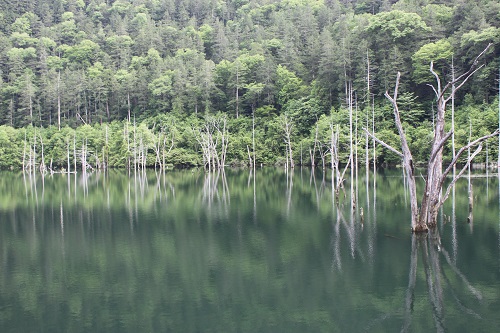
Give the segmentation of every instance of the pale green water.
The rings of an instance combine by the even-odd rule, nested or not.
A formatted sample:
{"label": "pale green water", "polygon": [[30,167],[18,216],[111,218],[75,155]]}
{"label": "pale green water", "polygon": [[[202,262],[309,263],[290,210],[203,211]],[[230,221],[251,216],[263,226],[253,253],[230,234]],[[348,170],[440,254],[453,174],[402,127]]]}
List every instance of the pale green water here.
{"label": "pale green water", "polygon": [[445,206],[439,226],[440,242],[433,237],[416,240],[410,233],[408,204],[400,171],[371,174],[367,185],[364,172],[359,175],[356,210],[351,212],[349,201],[350,183],[346,184],[347,198],[338,203],[332,198],[331,177],[318,171],[313,177],[309,170],[297,170],[291,178],[279,169],[256,170],[255,179],[249,171],[226,170],[225,175],[209,175],[196,171],[167,172],[164,176],[149,172],[143,177],[116,172],[75,176],[57,175],[34,179],[20,174],[0,173],[0,332],[379,332],[498,332],[500,327],[500,279],[499,186],[497,178],[476,178],[472,180],[475,198],[472,224],[468,224],[467,178],[457,182],[454,219],[452,195]]}

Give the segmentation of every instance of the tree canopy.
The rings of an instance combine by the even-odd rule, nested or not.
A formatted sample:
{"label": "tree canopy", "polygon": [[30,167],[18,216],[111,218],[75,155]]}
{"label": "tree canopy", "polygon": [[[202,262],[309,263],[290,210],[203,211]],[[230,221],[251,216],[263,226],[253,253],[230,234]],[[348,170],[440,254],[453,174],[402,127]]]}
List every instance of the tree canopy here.
{"label": "tree canopy", "polygon": [[[181,120],[223,113],[239,127],[232,132],[246,133],[248,119],[254,116],[264,125],[258,129],[261,143],[269,136],[266,120],[277,120],[286,112],[295,124],[295,143],[309,140],[321,115],[331,116],[332,110],[348,109],[349,91],[354,93],[358,120],[364,123],[371,117],[380,131],[397,132],[390,123],[391,113],[383,92],[393,87],[396,71],[402,74],[400,92],[409,95],[408,116],[401,116],[415,127],[424,127],[432,121],[434,96],[426,84],[432,77],[428,70],[430,61],[443,78],[451,77],[451,63],[459,74],[489,42],[495,44],[481,60],[487,66],[460,91],[456,99],[457,107],[465,107],[465,96],[471,96],[476,108],[489,110],[497,95],[498,60],[500,56],[500,6],[495,0],[455,1],[289,0],[285,1],[271,0],[141,0],[64,0],[4,0],[0,5],[0,124],[18,128],[29,126],[45,127],[76,127],[125,120],[141,122],[157,115],[168,115]],[[273,155],[282,154],[286,150],[281,141]],[[377,162],[383,162],[390,156],[381,151]],[[261,150],[260,157],[268,154]]]}

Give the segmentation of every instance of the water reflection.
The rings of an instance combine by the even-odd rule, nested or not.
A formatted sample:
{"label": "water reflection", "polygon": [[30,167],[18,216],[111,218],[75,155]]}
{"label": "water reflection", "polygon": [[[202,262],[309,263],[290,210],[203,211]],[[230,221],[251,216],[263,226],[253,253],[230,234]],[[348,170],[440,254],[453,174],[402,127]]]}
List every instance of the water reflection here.
{"label": "water reflection", "polygon": [[[445,321],[445,288],[451,295],[452,301],[456,303],[457,307],[462,314],[474,317],[477,319],[483,319],[472,307],[468,307],[465,302],[461,299],[460,292],[456,291],[457,280],[463,284],[471,295],[480,303],[483,298],[481,292],[472,285],[456,265],[441,242],[439,231],[435,229],[424,235],[414,235],[412,238],[411,257],[408,281],[408,287],[406,292],[404,321],[401,332],[410,332],[415,300],[415,291],[417,282],[418,262],[418,256],[420,251],[431,312],[435,327],[437,332],[443,332],[447,331]],[[442,265],[441,256],[445,259],[446,265]],[[441,285],[445,282],[446,286]]]}
{"label": "water reflection", "polygon": [[220,169],[210,172],[206,172],[204,176],[203,196],[203,202],[210,206],[214,203],[214,199],[222,205],[227,207],[230,203],[230,194],[224,169]]}
{"label": "water reflection", "polygon": [[[0,332],[44,330],[81,332],[90,331],[130,332],[137,331],[228,331],[232,332],[279,331],[409,331],[414,332],[472,330],[487,331],[500,323],[496,316],[500,308],[499,262],[500,252],[499,213],[500,198],[479,197],[474,207],[476,225],[473,234],[466,222],[468,214],[468,179],[458,182],[442,214],[451,214],[450,219],[443,218],[437,232],[421,238],[411,237],[403,177],[399,171],[360,172],[358,181],[352,184],[347,178],[343,189],[337,186],[335,172],[319,170],[285,170],[267,168],[247,170],[160,172],[110,172],[46,176],[7,174],[0,177],[0,293]],[[471,178],[475,192],[480,193],[488,186],[483,178]]]}

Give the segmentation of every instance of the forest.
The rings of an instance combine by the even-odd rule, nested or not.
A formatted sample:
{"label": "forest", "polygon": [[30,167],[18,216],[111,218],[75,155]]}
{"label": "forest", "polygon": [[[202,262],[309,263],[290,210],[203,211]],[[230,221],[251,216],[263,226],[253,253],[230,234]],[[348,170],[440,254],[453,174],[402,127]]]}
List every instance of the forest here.
{"label": "forest", "polygon": [[[402,120],[415,162],[422,164],[428,159],[432,141],[436,98],[429,84],[436,84],[429,64],[445,83],[465,72],[489,43],[493,44],[480,59],[480,68],[455,95],[446,116],[454,128],[453,145],[460,147],[497,129],[499,121],[500,3],[496,0],[358,0],[3,0],[0,4],[0,168],[66,172],[102,168],[155,168],[203,166],[210,168],[280,164],[331,167],[341,164],[393,165],[401,162],[399,156],[370,138],[363,127],[394,148],[400,145],[391,104],[383,95],[394,88],[397,72],[401,73],[398,102]],[[476,161],[497,160],[499,143],[488,142]],[[444,159],[451,160],[452,142],[445,146]]]}

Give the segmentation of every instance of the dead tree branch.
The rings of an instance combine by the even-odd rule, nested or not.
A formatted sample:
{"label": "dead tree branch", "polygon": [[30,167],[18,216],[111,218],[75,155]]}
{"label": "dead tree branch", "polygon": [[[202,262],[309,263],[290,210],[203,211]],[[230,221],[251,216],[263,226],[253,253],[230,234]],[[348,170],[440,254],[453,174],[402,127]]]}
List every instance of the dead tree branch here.
{"label": "dead tree branch", "polygon": [[400,137],[402,153],[402,162],[408,181],[408,185],[410,198],[411,214],[411,222],[412,230],[426,230],[426,226],[420,224],[419,213],[416,190],[416,183],[414,175],[414,170],[413,159],[401,121],[397,100],[399,84],[401,74],[398,71],[393,96],[391,97],[386,91],[385,96],[392,104],[395,118],[395,123]]}
{"label": "dead tree branch", "polygon": [[496,131],[492,133],[479,138],[471,142],[464,146],[458,151],[456,155],[450,163],[446,170],[443,172],[441,184],[443,183],[444,179],[451,171],[458,161],[458,160],[463,153],[470,148],[475,146],[480,143],[488,139],[497,136],[500,132],[499,128]]}
{"label": "dead tree branch", "polygon": [[380,144],[382,145],[399,156],[399,157],[403,158],[404,155],[396,149],[391,146],[378,138],[370,132],[365,128],[363,127],[362,129],[366,132],[368,136],[369,136]]}
{"label": "dead tree branch", "polygon": [[431,156],[429,160],[433,161],[439,151],[444,147],[444,145],[449,138],[453,135],[453,131],[450,131],[442,138],[440,142],[436,144],[436,149],[433,151]]}
{"label": "dead tree branch", "polygon": [[[441,205],[444,203],[449,196],[451,190],[453,186],[468,168],[468,167],[477,154],[482,150],[482,144],[480,144],[476,150],[470,157],[467,162],[456,176],[448,186],[444,196],[442,198],[440,204]],[[442,182],[444,183],[444,176]]]}

